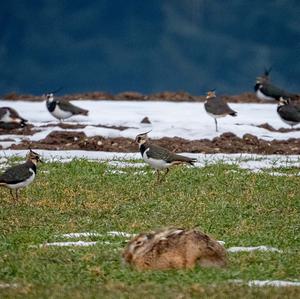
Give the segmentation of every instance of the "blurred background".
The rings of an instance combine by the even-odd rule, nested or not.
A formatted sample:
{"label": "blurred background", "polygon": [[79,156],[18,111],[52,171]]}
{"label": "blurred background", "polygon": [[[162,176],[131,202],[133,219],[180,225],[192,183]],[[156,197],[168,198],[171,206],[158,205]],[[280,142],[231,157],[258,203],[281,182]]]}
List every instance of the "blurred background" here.
{"label": "blurred background", "polygon": [[265,67],[273,66],[272,79],[274,83],[293,92],[299,92],[300,64],[300,1],[286,0],[263,1],[259,0],[246,1],[234,0],[229,1],[197,0],[154,0],[150,1],[116,0],[85,1],[75,0],[24,1],[13,0],[0,2],[0,95],[12,92],[40,94],[64,85],[64,93],[72,93],[88,91],[105,91],[113,93],[124,91],[138,91],[144,93],[149,93],[168,90],[177,91],[183,90],[195,94],[203,94],[207,89],[217,88],[218,92],[225,94],[235,94],[246,91],[252,91],[255,78],[262,73]]}

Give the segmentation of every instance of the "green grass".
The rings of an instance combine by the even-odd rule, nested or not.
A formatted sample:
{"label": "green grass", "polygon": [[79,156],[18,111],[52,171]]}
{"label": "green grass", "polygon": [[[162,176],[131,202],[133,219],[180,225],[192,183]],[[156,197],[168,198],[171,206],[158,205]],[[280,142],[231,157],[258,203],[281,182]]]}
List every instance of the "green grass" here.
{"label": "green grass", "polygon": [[[144,175],[135,175],[142,169],[128,168],[122,169],[126,174],[116,174],[109,172],[115,168],[105,163],[88,162],[84,160],[76,160],[70,163],[49,163],[41,165],[36,181],[29,187],[21,191],[20,203],[13,205],[7,189],[0,188],[0,283],[18,284],[14,287],[0,288],[0,297],[59,298],[208,298],[300,298],[300,288],[250,287],[229,282],[233,280],[300,280],[300,220],[300,199],[299,176],[271,176],[266,173],[255,174],[234,166],[220,164],[203,168],[175,168],[168,176],[166,181],[159,185],[155,184],[155,175],[147,168],[143,168]],[[159,271],[137,272],[122,264],[120,253],[126,242],[125,238],[104,236],[106,232],[114,230],[135,233],[165,226],[197,227],[218,239],[226,242],[226,247],[268,245],[282,249],[284,253],[258,252],[229,254],[230,266],[223,270],[197,268],[191,271]],[[87,237],[74,240],[99,241],[96,246],[84,247],[34,247],[41,243],[59,241],[72,241],[60,235],[72,232],[102,232],[104,237]],[[278,169],[282,172],[295,173],[295,169]],[[111,245],[102,242],[111,240]]]}

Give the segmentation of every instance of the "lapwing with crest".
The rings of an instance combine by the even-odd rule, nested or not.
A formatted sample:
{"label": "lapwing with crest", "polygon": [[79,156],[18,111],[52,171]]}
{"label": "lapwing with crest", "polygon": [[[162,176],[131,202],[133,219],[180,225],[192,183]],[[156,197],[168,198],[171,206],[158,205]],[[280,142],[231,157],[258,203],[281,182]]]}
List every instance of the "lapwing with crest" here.
{"label": "lapwing with crest", "polygon": [[46,99],[46,105],[49,112],[56,118],[60,121],[62,121],[71,117],[75,115],[82,115],[87,116],[89,112],[88,110],[84,109],[83,109],[72,104],[68,101],[66,100],[56,99],[54,98],[54,94],[58,92],[61,88],[57,90],[46,94],[44,96]]}
{"label": "lapwing with crest", "polygon": [[270,73],[272,69],[273,68],[269,68],[264,70],[264,74],[256,79],[256,83],[254,87],[255,92],[257,97],[258,98],[262,100],[275,100],[280,101],[278,100],[282,97],[290,97],[294,96],[294,95],[274,85],[270,82]]}
{"label": "lapwing with crest", "polygon": [[12,129],[21,128],[26,126],[27,120],[20,116],[16,110],[12,108],[8,107],[0,107],[0,128],[5,129]]}
{"label": "lapwing with crest", "polygon": [[300,123],[300,105],[289,98],[281,97],[278,103],[277,110],[277,112],[281,119],[287,124],[291,126],[291,128]]}
{"label": "lapwing with crest", "polygon": [[[26,157],[26,162],[9,168],[0,176],[0,186],[6,187],[10,189],[10,193],[13,199],[17,201],[18,199],[18,190],[27,186],[33,182],[35,178],[37,171],[37,166],[38,162],[42,162],[39,154],[35,152],[30,149]],[[15,190],[15,195],[13,194],[13,190]]]}
{"label": "lapwing with crest", "polygon": [[[143,160],[153,168],[157,171],[157,181],[160,182],[166,175],[169,171],[169,168],[174,165],[183,164],[195,165],[196,159],[177,154],[170,151],[169,150],[154,144],[149,141],[148,133],[152,131],[148,131],[148,132],[140,134],[136,136],[135,140],[139,147]],[[160,177],[160,171],[165,170],[163,177]]]}
{"label": "lapwing with crest", "polygon": [[237,112],[231,109],[224,99],[216,96],[215,89],[207,92],[206,100],[204,104],[204,107],[206,111],[210,116],[214,118],[216,130],[216,132],[218,132],[218,128],[217,119],[218,118],[224,117],[228,115],[232,116],[236,116]]}

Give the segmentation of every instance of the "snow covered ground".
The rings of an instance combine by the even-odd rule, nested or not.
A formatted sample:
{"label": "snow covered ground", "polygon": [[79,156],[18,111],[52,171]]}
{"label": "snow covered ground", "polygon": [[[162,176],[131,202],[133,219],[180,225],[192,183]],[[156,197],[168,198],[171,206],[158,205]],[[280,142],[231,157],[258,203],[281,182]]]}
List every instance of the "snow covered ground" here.
{"label": "snow covered ground", "polygon": [[[198,159],[194,167],[204,167],[208,165],[219,163],[223,163],[232,165],[236,165],[243,169],[247,169],[254,172],[260,172],[264,170],[271,169],[291,167],[300,167],[300,157],[296,155],[266,155],[244,154],[200,154],[184,153],[182,154]],[[81,150],[63,151],[36,150],[41,155],[43,160],[51,162],[57,161],[64,163],[69,162],[76,158],[83,158],[92,161],[107,161],[112,168],[121,169],[129,167],[142,168],[147,164],[135,161],[141,159],[140,153],[122,153],[112,152],[90,151],[79,151]],[[7,167],[8,158],[17,157],[25,158],[28,151],[26,150],[0,150],[0,170]],[[276,171],[271,173],[271,175],[292,175]],[[116,173],[122,173],[122,170]]]}
{"label": "snow covered ground", "polygon": [[[191,140],[207,138],[211,139],[225,132],[229,131],[241,137],[247,132],[265,140],[296,138],[300,138],[300,131],[295,131],[286,133],[272,132],[256,126],[264,123],[268,123],[276,129],[289,126],[282,122],[276,111],[276,104],[237,104],[231,103],[230,106],[238,112],[238,116],[234,117],[228,116],[218,120],[219,126],[219,133],[215,132],[215,127],[213,119],[204,111],[203,103],[187,103],[161,102],[151,101],[147,102],[121,101],[74,101],[75,105],[88,109],[90,113],[88,117],[82,116],[71,117],[67,122],[72,124],[79,123],[89,125],[85,128],[75,130],[83,131],[88,137],[98,135],[106,137],[125,137],[134,138],[139,133],[152,129],[152,132],[148,135],[152,138],[171,137],[177,136]],[[0,100],[0,106],[9,106],[16,109],[23,117],[27,119],[36,126],[40,126],[49,123],[56,124],[57,122],[47,110],[44,102],[10,101]],[[53,127],[43,128],[42,132],[37,133],[32,136],[26,136],[25,138],[36,141],[45,138],[52,130],[64,130],[55,126]],[[1,141],[10,138],[18,141],[21,136],[1,135],[0,138],[0,145],[9,146],[11,142],[1,143]],[[130,128],[122,131],[115,129],[96,127],[94,126],[98,124],[112,126],[125,126]],[[141,124],[140,122],[145,116],[149,117],[151,124]]]}

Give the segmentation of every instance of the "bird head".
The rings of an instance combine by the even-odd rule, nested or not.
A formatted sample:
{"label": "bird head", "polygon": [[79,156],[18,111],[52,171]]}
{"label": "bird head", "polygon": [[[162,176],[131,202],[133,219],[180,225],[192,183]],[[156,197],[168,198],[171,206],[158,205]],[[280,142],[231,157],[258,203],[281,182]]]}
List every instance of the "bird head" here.
{"label": "bird head", "polygon": [[278,104],[278,106],[282,106],[287,105],[290,103],[290,98],[284,97],[280,97]]}
{"label": "bird head", "polygon": [[216,98],[214,97],[216,97],[216,93],[214,88],[213,90],[208,91],[206,94],[206,99]]}
{"label": "bird head", "polygon": [[148,136],[147,134],[153,130],[150,130],[150,131],[140,134],[136,136],[135,141],[137,144],[141,145],[147,142],[148,140]]}
{"label": "bird head", "polygon": [[262,84],[268,82],[270,80],[270,76],[269,76],[272,69],[272,67],[268,67],[270,68],[265,68],[264,71],[264,73],[260,76],[256,78],[256,83],[258,84]]}
{"label": "bird head", "polygon": [[51,103],[52,101],[53,103],[54,98],[54,94],[52,93],[46,93],[44,96],[47,102]]}
{"label": "bird head", "polygon": [[26,157],[28,162],[29,161],[30,161],[36,165],[39,162],[44,162],[41,159],[39,154],[35,152],[30,149],[29,150],[29,151]]}

